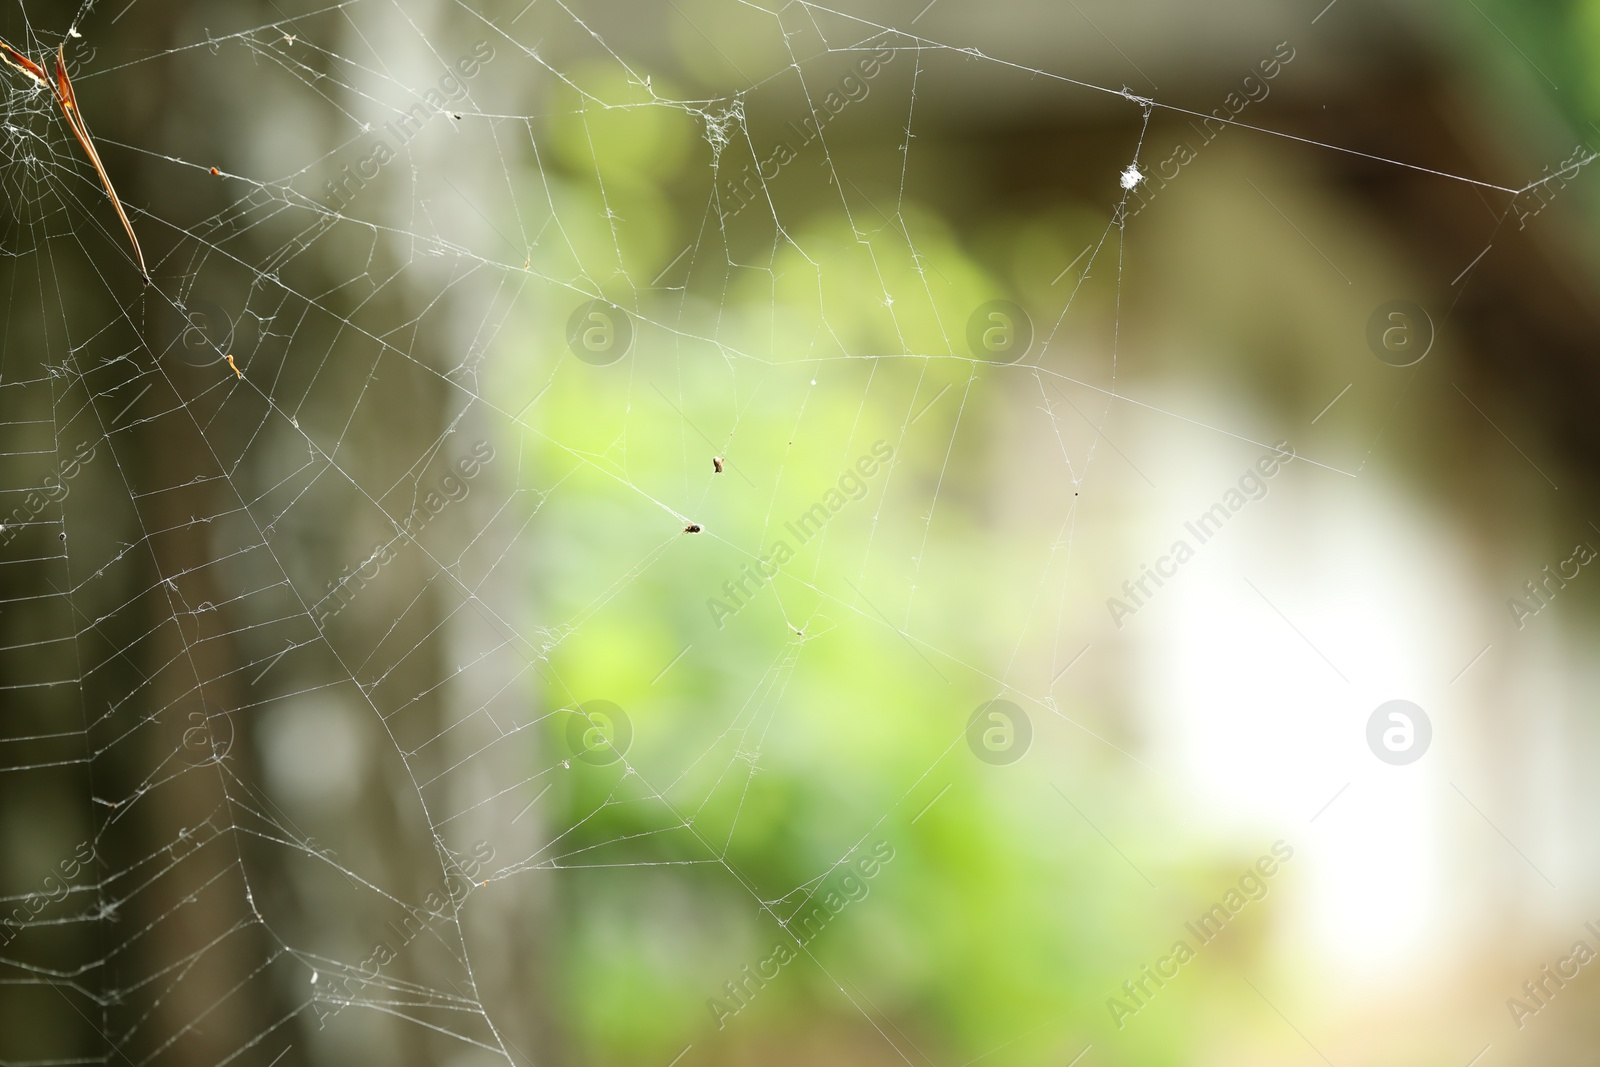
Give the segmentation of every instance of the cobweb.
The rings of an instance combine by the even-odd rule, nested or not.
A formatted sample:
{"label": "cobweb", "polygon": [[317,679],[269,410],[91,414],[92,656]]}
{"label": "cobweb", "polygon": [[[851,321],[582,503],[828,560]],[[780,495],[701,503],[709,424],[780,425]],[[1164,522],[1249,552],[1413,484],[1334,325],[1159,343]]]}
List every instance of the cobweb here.
{"label": "cobweb", "polygon": [[[7,708],[0,787],[44,865],[8,876],[0,972],[22,1026],[6,1038],[5,1063],[571,1062],[596,1033],[620,1061],[693,1063],[742,1012],[807,996],[748,982],[784,946],[900,1063],[926,1058],[875,997],[811,944],[821,901],[848,923],[870,894],[911,893],[910,834],[967,753],[969,716],[1001,697],[1064,741],[1134,766],[1133,742],[1059,697],[1062,678],[1106,626],[1104,592],[1122,578],[1084,563],[1094,486],[1136,477],[1102,432],[1121,404],[1258,454],[1272,439],[1119,391],[1129,241],[1157,165],[1145,138],[1154,116],[1211,117],[1145,92],[1017,63],[920,32],[915,11],[888,26],[819,5],[695,4],[672,21],[675,46],[738,88],[696,95],[645,29],[561,3],[409,4],[372,0],[186,13],[153,48],[139,0],[115,10],[88,0],[70,21],[37,13],[12,43],[40,59],[63,43],[84,108],[152,267],[144,287],[104,190],[45,89],[10,71],[0,129],[10,304],[1,377]],[[962,245],[926,192],[953,160],[926,145],[973,70],[1109,109],[1119,158],[1086,181],[1085,207],[1044,234],[1052,271],[1025,291]],[[739,917],[711,970],[672,978],[672,944],[641,944],[638,908],[664,908],[690,940]],[[990,508],[1017,498],[1008,449],[1043,450],[1056,478],[1022,490],[1045,536],[1019,545]],[[576,1005],[553,975],[572,972],[605,989],[608,952],[658,976],[657,984]],[[148,136],[119,136],[111,119],[126,92]],[[1427,171],[1507,201],[1528,188]],[[1278,143],[1284,136],[1229,117],[1229,136]]]}

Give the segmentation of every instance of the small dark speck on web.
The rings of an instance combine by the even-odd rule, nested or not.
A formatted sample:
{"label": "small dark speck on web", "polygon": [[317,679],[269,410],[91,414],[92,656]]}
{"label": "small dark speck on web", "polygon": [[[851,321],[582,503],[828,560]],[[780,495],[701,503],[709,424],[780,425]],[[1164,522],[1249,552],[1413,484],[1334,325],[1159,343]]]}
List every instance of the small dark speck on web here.
{"label": "small dark speck on web", "polygon": [[694,534],[700,533],[703,530],[700,524],[692,523],[684,527],[684,532]]}
{"label": "small dark speck on web", "polygon": [[58,537],[61,542],[65,542],[67,540],[67,536],[65,532],[59,532]]}

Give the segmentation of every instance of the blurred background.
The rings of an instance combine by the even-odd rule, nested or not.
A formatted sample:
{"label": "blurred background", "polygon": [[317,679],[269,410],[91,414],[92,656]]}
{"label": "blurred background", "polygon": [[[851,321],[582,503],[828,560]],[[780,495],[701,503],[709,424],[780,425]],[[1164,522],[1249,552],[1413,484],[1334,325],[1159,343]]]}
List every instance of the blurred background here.
{"label": "blurred background", "polygon": [[52,89],[8,69],[0,125],[0,524],[0,1064],[341,1064],[1490,1065],[1592,1064],[1600,941],[1594,560],[1600,550],[1597,283],[1600,3],[875,1],[856,5],[455,0],[10,2],[0,36],[52,72],[57,48],[153,279],[150,283]]}

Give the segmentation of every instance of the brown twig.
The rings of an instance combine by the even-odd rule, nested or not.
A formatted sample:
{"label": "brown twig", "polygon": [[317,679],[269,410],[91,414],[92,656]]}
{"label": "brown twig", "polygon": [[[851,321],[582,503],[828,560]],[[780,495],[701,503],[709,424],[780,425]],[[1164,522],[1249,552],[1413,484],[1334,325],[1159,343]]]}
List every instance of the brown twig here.
{"label": "brown twig", "polygon": [[51,84],[44,70],[27,57],[4,41],[0,39],[0,48],[5,54],[1,57],[6,63],[47,88],[51,88]]}
{"label": "brown twig", "polygon": [[105,190],[114,207],[132,245],[139,270],[147,285],[151,281],[140,246],[130,221],[84,124],[66,70],[64,58],[64,40],[59,47],[56,62],[57,82],[53,84],[44,69],[21,52],[0,39],[0,59],[40,85],[51,91],[61,108],[69,126],[95,168]]}
{"label": "brown twig", "polygon": [[[140,246],[131,223],[85,126],[65,66],[63,41],[58,47],[56,62],[57,85],[56,96],[68,123],[96,170],[106,192],[114,207],[132,245],[140,272],[147,285],[151,281]],[[41,81],[42,70],[7,45],[5,49],[25,65],[18,68]]]}

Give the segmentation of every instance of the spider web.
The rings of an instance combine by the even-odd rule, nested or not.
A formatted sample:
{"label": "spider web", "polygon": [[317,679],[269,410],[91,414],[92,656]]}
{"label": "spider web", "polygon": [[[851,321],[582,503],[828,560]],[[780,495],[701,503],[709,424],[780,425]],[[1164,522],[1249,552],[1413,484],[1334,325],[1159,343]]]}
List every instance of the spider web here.
{"label": "spider web", "polygon": [[[6,1063],[578,1062],[596,1044],[607,1062],[694,1063],[752,1014],[830,1006],[868,1033],[883,1063],[933,1060],[902,1027],[905,994],[847,932],[873,913],[904,961],[916,952],[888,905],[917,893],[919,824],[952,784],[989,780],[967,749],[969,716],[997,697],[1021,707],[1039,741],[1142,774],[1138,737],[1072,695],[1071,669],[1106,633],[1106,523],[1092,508],[1149,480],[1105,434],[1121,417],[1226,444],[1246,463],[1278,442],[1265,423],[1124,389],[1130,242],[1157,163],[1146,137],[1156,119],[1217,119],[1098,75],[1030,66],[919,31],[916,12],[880,22],[820,5],[677,4],[664,34],[732,90],[703,92],[628,15],[561,4],[405,4],[380,0],[205,12],[144,53],[117,42],[138,1],[119,10],[84,2],[71,25],[36,14],[16,45],[41,57],[61,43],[113,178],[139,159],[162,187],[122,188],[155,282],[143,288],[104,193],[44,89],[12,77],[1,123],[11,305],[0,385],[4,447],[6,731],[0,742],[0,788],[12,810],[35,810],[26,866],[7,877],[0,973],[21,1028],[1,1052]],[[1105,111],[1118,148],[1073,211],[1030,223],[1050,272],[1021,283],[966,246],[928,190],[953,160],[937,138],[947,111],[978,77]],[[1244,118],[1218,122],[1250,144],[1345,154],[1510,200],[1529,189],[1277,134]],[[161,135],[126,142],[105,115],[143,84],[173,95]],[[249,139],[207,141],[219,102],[256,102]],[[1048,483],[1020,485],[1015,455],[1047,456]],[[985,352],[975,340],[997,324],[1028,336]],[[1013,1052],[1081,1045],[1049,1029]],[[808,977],[771,978],[780,945]],[[1046,1009],[1002,1020],[1032,1035]],[[1308,454],[1306,464],[1344,475],[1348,464]]]}

